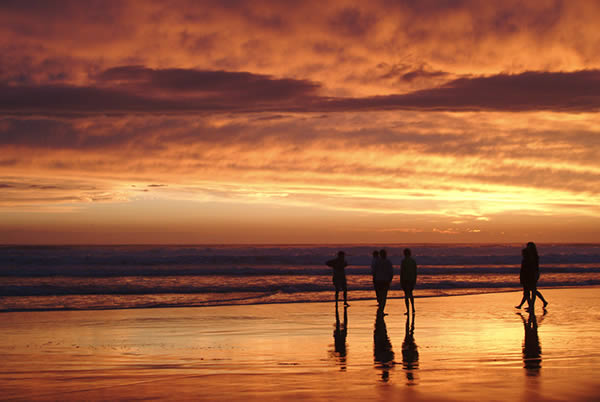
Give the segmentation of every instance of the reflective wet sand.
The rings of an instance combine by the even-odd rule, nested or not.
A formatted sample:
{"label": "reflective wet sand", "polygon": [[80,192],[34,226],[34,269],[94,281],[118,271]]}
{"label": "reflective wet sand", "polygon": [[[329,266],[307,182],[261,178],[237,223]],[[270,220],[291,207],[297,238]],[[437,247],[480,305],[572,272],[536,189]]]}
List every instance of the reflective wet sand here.
{"label": "reflective wet sand", "polygon": [[27,312],[0,314],[0,391],[3,399],[41,400],[198,399],[210,400],[331,399],[339,397],[349,399],[483,400],[592,400],[600,395],[597,372],[600,367],[600,288],[542,290],[550,304],[545,315],[539,304],[535,316],[513,309],[522,296],[517,292],[494,294],[416,299],[417,314],[406,319],[402,299],[389,300],[386,309],[388,316],[378,318],[374,301],[356,301],[345,311],[341,306],[337,313],[333,303],[317,303],[140,310]]}

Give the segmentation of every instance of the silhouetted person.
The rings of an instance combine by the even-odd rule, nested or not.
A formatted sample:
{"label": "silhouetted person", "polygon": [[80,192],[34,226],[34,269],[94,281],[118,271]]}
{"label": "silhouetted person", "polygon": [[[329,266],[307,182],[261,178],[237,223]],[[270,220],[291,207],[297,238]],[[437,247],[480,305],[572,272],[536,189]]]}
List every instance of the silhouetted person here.
{"label": "silhouetted person", "polygon": [[520,273],[520,282],[523,287],[524,295],[525,298],[528,303],[528,311],[534,311],[537,288],[537,279],[539,276],[539,259],[535,245],[532,243],[528,243],[527,247],[522,252],[522,259]]}
{"label": "silhouetted person", "polygon": [[[524,261],[528,253],[533,253],[537,258],[537,248],[533,242],[529,242],[526,248],[522,250],[522,257]],[[543,296],[536,286],[535,295],[537,297],[543,302],[543,308],[545,309],[548,303]],[[522,299],[518,306],[514,306],[519,309],[520,309],[527,299],[527,293],[523,284],[523,280],[521,276],[521,283],[523,286],[524,290]],[[540,272],[539,269],[539,257],[538,257],[536,283],[539,281]]]}
{"label": "silhouetted person", "polygon": [[379,258],[376,263],[373,276],[378,305],[378,313],[385,314],[384,311],[387,299],[387,295],[393,276],[393,266],[389,259],[387,259],[387,251],[383,249],[379,251]]}
{"label": "silhouetted person", "polygon": [[415,261],[411,256],[411,250],[407,248],[404,251],[404,258],[401,263],[401,269],[400,276],[401,286],[403,290],[405,295],[406,315],[410,314],[409,313],[409,301],[412,306],[412,312],[415,312],[413,291],[416,284],[417,274],[417,265]]}
{"label": "silhouetted person", "polygon": [[[524,339],[522,348],[524,367],[527,371],[527,375],[535,376],[539,375],[542,359],[541,357],[542,353],[538,332],[538,322],[534,313],[530,312],[527,320],[520,312],[519,314],[523,322],[524,328]],[[542,316],[539,323],[541,324],[543,318]]]}
{"label": "silhouetted person", "polygon": [[402,346],[402,354],[403,368],[406,372],[407,378],[411,384],[415,379],[413,371],[419,369],[419,357],[418,348],[414,340],[415,318],[414,313],[412,316],[412,321],[409,326],[409,316],[406,317],[405,336]]}
{"label": "silhouetted person", "polygon": [[344,302],[344,306],[350,306],[347,302],[347,284],[345,272],[345,268],[347,265],[345,258],[345,253],[342,251],[338,251],[337,258],[327,261],[325,264],[333,268],[333,283],[335,287],[335,300],[337,306],[339,295],[339,291],[343,291]]}
{"label": "silhouetted person", "polygon": [[341,369],[344,370],[346,369],[346,356],[347,352],[346,343],[348,324],[348,320],[347,309],[345,306],[344,308],[343,325],[341,325],[340,321],[338,308],[336,303],[336,319],[335,328],[333,333],[334,341],[334,354],[337,360],[341,365]]}
{"label": "silhouetted person", "polygon": [[377,313],[376,318],[374,332],[374,358],[375,368],[382,370],[382,381],[388,381],[389,377],[389,371],[394,365],[394,353],[392,349],[392,345],[387,334],[387,329],[383,314]]}

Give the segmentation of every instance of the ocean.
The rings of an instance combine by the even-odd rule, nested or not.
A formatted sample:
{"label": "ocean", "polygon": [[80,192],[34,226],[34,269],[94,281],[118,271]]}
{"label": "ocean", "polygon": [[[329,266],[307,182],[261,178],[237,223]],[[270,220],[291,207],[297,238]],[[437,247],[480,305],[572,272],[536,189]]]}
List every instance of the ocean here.
{"label": "ocean", "polygon": [[[383,246],[365,245],[296,245],[188,246],[125,245],[121,246],[0,246],[0,311],[73,310],[145,308],[325,301],[333,300],[334,295],[330,268],[323,264],[341,250],[345,251],[349,265],[346,269],[350,300],[374,298],[370,273],[371,252]],[[418,279],[415,296],[419,297],[470,294],[520,290],[519,273],[522,244],[414,244],[409,246],[418,265]],[[541,291],[545,288],[595,286],[600,284],[600,244],[539,244],[541,278],[538,285]],[[399,267],[404,245],[384,245],[396,270],[390,297],[402,297],[399,282]]]}

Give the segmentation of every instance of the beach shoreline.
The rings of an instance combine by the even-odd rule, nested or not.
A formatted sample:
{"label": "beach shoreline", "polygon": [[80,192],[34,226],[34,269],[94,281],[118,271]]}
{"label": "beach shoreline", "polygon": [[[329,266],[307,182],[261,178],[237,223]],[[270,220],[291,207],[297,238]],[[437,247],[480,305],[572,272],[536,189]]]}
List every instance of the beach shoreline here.
{"label": "beach shoreline", "polygon": [[384,399],[404,397],[419,400],[588,400],[600,393],[595,374],[600,365],[598,345],[600,329],[600,293],[596,287],[569,289],[542,289],[550,304],[546,313],[537,305],[534,325],[528,314],[513,307],[520,300],[521,292],[510,292],[444,297],[423,297],[416,300],[417,313],[407,321],[402,298],[390,298],[386,310],[390,315],[381,320],[377,318],[375,300],[352,301],[346,312],[340,305],[337,316],[333,302],[270,304],[120,310],[9,312],[1,314],[0,351],[5,358],[0,365],[0,389],[5,400],[136,400],[145,399],[246,400],[301,399],[322,400],[344,397],[348,399]]}
{"label": "beach shoreline", "polygon": [[[331,303],[335,300],[333,294],[330,300],[322,300],[274,301],[246,302],[247,299],[242,299],[244,303],[231,303],[220,301],[213,304],[192,304],[143,306],[121,307],[100,307],[96,308],[92,307],[80,308],[61,307],[53,308],[7,308],[2,306],[11,304],[6,302],[7,298],[15,298],[19,296],[4,296],[4,303],[0,297],[0,314],[26,312],[74,311],[100,311],[123,310],[134,310],[172,308],[194,308],[236,306],[274,305],[291,304],[322,303]],[[425,293],[418,288],[414,290],[414,299],[438,298],[505,293],[513,293],[522,290],[512,287],[512,288],[490,289],[460,289],[460,293],[453,289],[436,290],[435,292]],[[600,285],[588,285],[584,286],[552,286],[537,289],[541,291],[552,290],[595,289],[600,289]],[[361,293],[374,294],[372,295],[355,298],[351,297],[355,293],[350,288],[348,297],[350,301],[363,301],[375,300],[374,291],[361,291]],[[404,299],[403,293],[401,289],[397,289],[395,284],[389,291],[387,299],[392,300]],[[27,296],[19,298],[30,298],[33,296]],[[448,290],[452,292],[445,292]]]}

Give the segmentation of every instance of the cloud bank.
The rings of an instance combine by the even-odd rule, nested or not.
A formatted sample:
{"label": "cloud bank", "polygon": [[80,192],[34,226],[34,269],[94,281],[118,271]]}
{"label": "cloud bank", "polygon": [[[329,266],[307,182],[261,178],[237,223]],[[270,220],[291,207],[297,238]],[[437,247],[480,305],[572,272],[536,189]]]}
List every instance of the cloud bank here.
{"label": "cloud bank", "polygon": [[120,66],[103,71],[97,75],[94,86],[41,85],[35,86],[0,85],[0,110],[5,113],[24,114],[55,114],[84,113],[93,114],[112,113],[176,113],[209,112],[233,113],[246,112],[355,112],[385,110],[484,111],[530,111],[585,112],[597,111],[600,106],[600,70],[589,70],[570,72],[526,72],[518,74],[501,74],[485,77],[469,77],[452,80],[438,87],[401,94],[357,98],[349,97],[327,97],[318,94],[321,84],[304,80],[278,78],[244,72],[208,71],[189,69],[152,69],[141,66]]}

